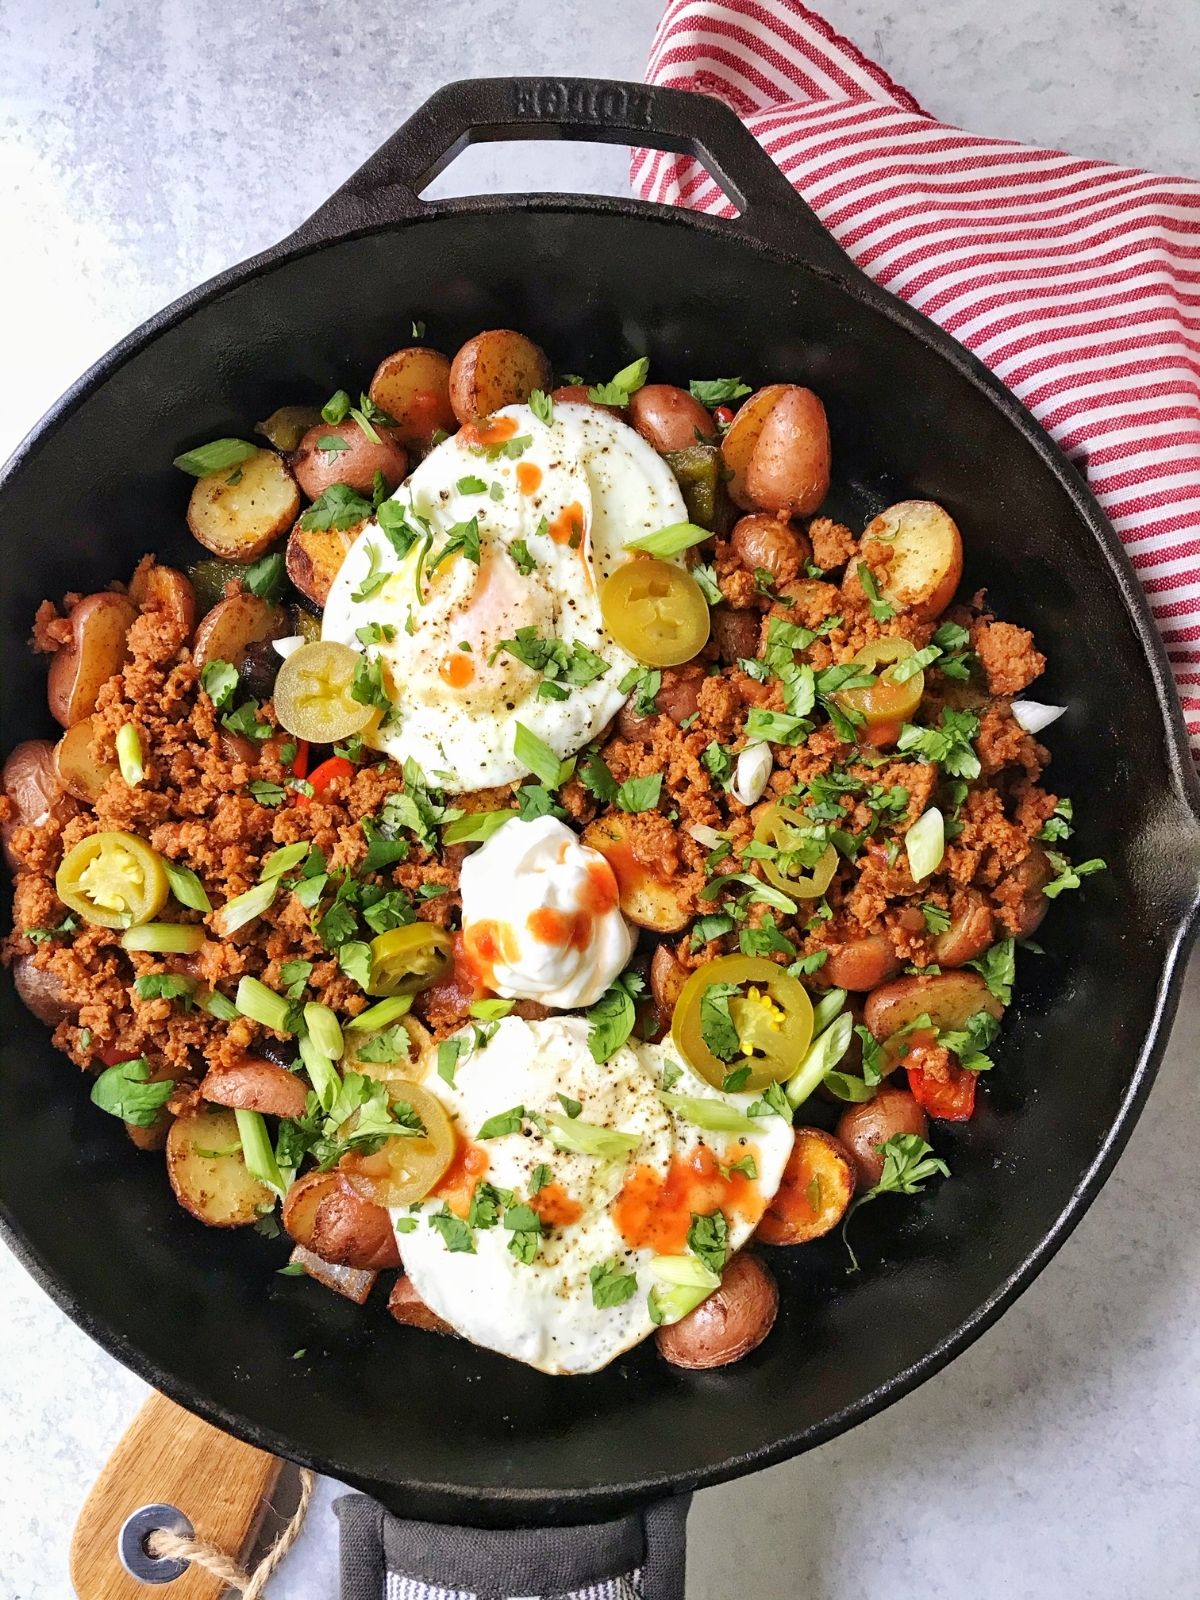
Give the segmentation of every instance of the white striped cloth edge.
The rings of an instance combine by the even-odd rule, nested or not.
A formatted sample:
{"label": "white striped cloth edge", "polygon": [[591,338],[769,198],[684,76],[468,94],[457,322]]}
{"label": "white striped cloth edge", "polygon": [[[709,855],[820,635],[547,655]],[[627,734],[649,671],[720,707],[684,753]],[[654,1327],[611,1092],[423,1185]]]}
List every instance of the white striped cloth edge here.
{"label": "white striped cloth edge", "polygon": [[[1090,485],[1125,544],[1156,618],[1178,686],[1194,755],[1200,761],[1200,201],[1200,184],[977,135],[939,123],[885,72],[798,0],[670,0],[652,44],[646,81],[716,95],[738,113],[860,268],[967,344],[1018,395],[1065,451],[1086,463]],[[631,158],[631,181],[644,198],[730,216],[734,207],[693,158],[638,149]]]}
{"label": "white striped cloth edge", "polygon": [[[641,1570],[637,1569],[627,1575],[623,1575],[559,1596],[546,1596],[510,1597],[510,1600],[641,1600]],[[479,1600],[474,1592],[440,1587],[406,1575],[390,1571],[386,1575],[385,1600]]]}

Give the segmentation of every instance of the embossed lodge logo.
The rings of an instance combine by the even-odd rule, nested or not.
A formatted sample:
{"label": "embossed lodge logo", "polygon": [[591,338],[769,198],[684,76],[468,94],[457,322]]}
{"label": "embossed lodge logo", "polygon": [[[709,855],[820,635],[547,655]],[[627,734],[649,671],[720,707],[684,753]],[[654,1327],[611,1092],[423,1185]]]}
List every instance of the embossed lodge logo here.
{"label": "embossed lodge logo", "polygon": [[646,92],[622,85],[574,84],[539,80],[514,84],[513,115],[551,121],[564,115],[589,123],[651,126],[651,96]]}

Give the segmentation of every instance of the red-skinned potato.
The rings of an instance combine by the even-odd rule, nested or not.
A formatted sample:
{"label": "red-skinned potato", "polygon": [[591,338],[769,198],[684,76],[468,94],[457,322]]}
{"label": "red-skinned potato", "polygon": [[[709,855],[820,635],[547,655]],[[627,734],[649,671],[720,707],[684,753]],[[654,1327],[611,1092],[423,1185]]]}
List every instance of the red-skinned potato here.
{"label": "red-skinned potato", "polygon": [[619,417],[624,416],[624,407],[601,404],[590,399],[587,385],[564,385],[557,387],[550,392],[550,398],[555,402],[589,405]]}
{"label": "red-skinned potato", "polygon": [[[920,620],[931,621],[939,617],[952,600],[962,575],[963,561],[962,539],[954,520],[940,506],[928,501],[904,501],[886,509],[868,525],[862,536],[861,545],[882,544],[890,553],[889,567],[876,573],[881,594],[896,608]],[[857,585],[856,563],[852,560],[847,569],[846,584]]]}
{"label": "red-skinned potato", "polygon": [[165,614],[175,623],[183,634],[190,636],[195,623],[196,597],[192,584],[184,574],[173,568],[159,565],[147,557],[135,570],[129,586],[129,598],[140,611]]}
{"label": "red-skinned potato", "polygon": [[789,1246],[801,1244],[826,1235],[842,1221],[855,1191],[855,1168],[850,1153],[838,1139],[817,1128],[796,1128],[793,1146],[777,1193],[769,1203],[757,1227],[755,1238],[768,1245]]}
{"label": "red-skinned potato", "polygon": [[454,1329],[434,1312],[421,1298],[409,1278],[405,1274],[396,1281],[389,1296],[388,1309],[392,1317],[401,1324],[440,1334],[454,1336]]}
{"label": "red-skinned potato", "polygon": [[452,361],[449,379],[450,402],[460,424],[490,414],[507,405],[526,402],[533,390],[549,391],[551,379],[550,363],[541,349],[523,334],[509,329],[493,329],[477,334],[460,348]]}
{"label": "red-skinned potato", "polygon": [[807,516],[818,508],[828,491],[831,471],[831,449],[828,425],[822,401],[809,389],[788,386],[768,413],[751,454],[745,476],[745,491],[752,504],[760,510]]}
{"label": "red-skinned potato", "polygon": [[727,484],[729,495],[736,505],[748,511],[756,508],[749,494],[746,479],[752,455],[768,416],[787,386],[775,383],[759,390],[747,398],[739,408],[720,442],[725,469],[731,474]]}
{"label": "red-skinned potato", "polygon": [[330,1263],[367,1270],[381,1270],[401,1264],[394,1233],[387,1211],[356,1194],[334,1171],[310,1173],[294,1182],[285,1196],[282,1212],[283,1226],[292,1239]]}
{"label": "red-skinned potato", "polygon": [[442,352],[425,347],[409,347],[390,353],[379,365],[371,382],[369,393],[371,400],[394,420],[394,435],[403,443],[426,447],[436,431],[453,432],[457,425],[449,394],[451,362]]}
{"label": "red-skinned potato", "polygon": [[914,1134],[924,1139],[928,1133],[928,1118],[912,1095],[905,1090],[883,1085],[871,1101],[847,1107],[840,1116],[836,1130],[837,1137],[849,1154],[857,1174],[858,1187],[864,1192],[880,1181],[884,1163],[879,1148],[894,1136]]}
{"label": "red-skinned potato", "polygon": [[56,652],[50,664],[47,683],[47,697],[51,715],[66,729],[95,712],[100,689],[121,670],[128,657],[127,633],[137,614],[133,603],[123,595],[107,592],[84,597],[74,606],[68,619],[71,629],[71,642]]}
{"label": "red-skinned potato", "polygon": [[246,591],[221,601],[208,612],[197,629],[192,648],[194,662],[200,670],[211,660],[223,660],[239,668],[250,645],[286,636],[289,624],[286,610]]}
{"label": "red-skinned potato", "polygon": [[208,1226],[223,1227],[249,1226],[274,1203],[274,1193],[249,1172],[241,1152],[239,1131],[233,1111],[207,1105],[175,1118],[166,1137],[167,1172],[176,1197],[185,1210]]}
{"label": "red-skinned potato", "polygon": [[210,1102],[236,1109],[252,1110],[277,1117],[296,1118],[303,1116],[307,1098],[307,1087],[297,1075],[274,1063],[246,1055],[237,1063],[211,1068],[201,1082],[200,1093]]}
{"label": "red-skinned potato", "polygon": [[994,899],[1001,906],[1007,932],[1018,938],[1030,938],[1041,924],[1051,904],[1042,891],[1055,874],[1044,849],[1035,842],[1026,858],[1002,878],[996,889]]}
{"label": "red-skinned potato", "polygon": [[372,440],[356,420],[349,417],[335,426],[321,422],[305,434],[291,458],[292,471],[303,493],[313,502],[333,484],[344,484],[368,497],[372,494],[376,473],[381,473],[389,495],[406,475],[408,460],[406,450],[385,427],[372,425],[379,440]]}
{"label": "red-skinned potato", "polygon": [[732,549],[744,567],[751,572],[762,570],[769,572],[777,584],[789,583],[796,578],[811,555],[811,546],[806,536],[796,531],[786,522],[773,515],[751,514],[740,519],[733,527],[730,538]]}
{"label": "red-skinned potato", "polygon": [[232,469],[223,469],[198,479],[191,493],[187,515],[189,529],[198,542],[218,557],[244,564],[255,560],[288,531],[300,511],[301,499],[299,489],[281,456],[269,449],[260,449]]}
{"label": "red-skinned potato", "polygon": [[302,1267],[307,1276],[358,1305],[365,1304],[378,1275],[376,1271],[354,1268],[327,1262],[313,1252],[297,1244],[289,1257],[289,1265]]}
{"label": "red-skinned potato", "polygon": [[47,1027],[56,1027],[59,1023],[70,1020],[76,1015],[77,1008],[70,1005],[60,980],[53,972],[36,967],[32,956],[22,956],[15,960],[11,969],[14,986],[18,996],[29,1011]]}
{"label": "red-skinned potato", "polygon": [[708,1298],[678,1322],[658,1328],[655,1336],[659,1352],[671,1365],[700,1371],[726,1365],[742,1359],[765,1339],[775,1321],[778,1308],[778,1289],[772,1274],[755,1255],[743,1250],[726,1265],[720,1286]]}
{"label": "red-skinned potato", "polygon": [[981,957],[994,940],[995,919],[985,896],[977,890],[968,888],[957,892],[952,899],[950,927],[932,941],[933,963],[943,968],[956,968]]}
{"label": "red-skinned potato", "polygon": [[655,949],[651,960],[649,977],[652,993],[663,1014],[669,1019],[689,974],[676,958],[669,944],[661,943]]}
{"label": "red-skinned potato", "polygon": [[628,409],[630,423],[658,451],[664,454],[686,450],[702,439],[710,439],[714,431],[714,425],[709,411],[685,389],[665,384],[646,384],[630,397]]}
{"label": "red-skinned potato", "polygon": [[93,733],[95,721],[94,715],[83,720],[64,732],[54,749],[54,766],[62,788],[72,796],[90,804],[96,801],[108,780],[119,768],[116,760],[106,761],[96,755],[93,748]]}
{"label": "red-skinned potato", "polygon": [[886,1040],[927,1012],[935,1027],[946,1031],[962,1028],[971,1016],[983,1010],[999,1020],[1005,1009],[976,972],[959,971],[904,977],[878,987],[869,995],[864,1007],[864,1021],[877,1040]]}
{"label": "red-skinned potato", "polygon": [[902,969],[903,963],[888,938],[880,934],[873,934],[835,946],[830,949],[827,959],[817,973],[822,984],[854,991],[871,990],[893,977]]}
{"label": "red-skinned potato", "polygon": [[719,604],[711,610],[711,637],[716,645],[719,660],[728,666],[741,659],[754,659],[758,656],[762,617],[758,611],[750,609],[736,609],[726,604]]}
{"label": "red-skinned potato", "polygon": [[0,778],[4,794],[12,808],[12,815],[0,821],[0,838],[5,858],[12,870],[17,870],[18,863],[11,849],[11,839],[15,829],[42,825],[52,817],[64,822],[77,813],[79,808],[74,799],[65,793],[55,767],[55,748],[48,740],[29,740],[17,744],[5,759]]}

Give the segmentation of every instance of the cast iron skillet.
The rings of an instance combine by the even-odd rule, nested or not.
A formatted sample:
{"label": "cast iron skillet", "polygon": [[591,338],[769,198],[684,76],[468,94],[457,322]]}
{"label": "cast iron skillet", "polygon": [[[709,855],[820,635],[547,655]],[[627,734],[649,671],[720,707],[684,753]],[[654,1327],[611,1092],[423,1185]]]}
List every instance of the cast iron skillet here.
{"label": "cast iron skillet", "polygon": [[[633,85],[550,79],[465,81],[440,91],[290,239],[187,296],[125,340],[67,394],[22,445],[0,479],[0,543],[7,553],[3,622],[3,744],[48,732],[43,667],[23,645],[38,600],[126,575],[146,549],[184,559],[187,482],[169,464],[179,450],[221,434],[244,434],[275,406],[358,385],[421,317],[441,349],[488,325],[522,328],[547,348],[559,368],[603,376],[643,352],[661,379],[726,374],[810,383],[830,409],[839,513],[857,519],[909,493],[946,504],[966,533],[968,587],[987,585],[1002,615],[1032,626],[1051,663],[1037,693],[1072,708],[1053,730],[1055,790],[1077,797],[1079,856],[1103,855],[1111,870],[1057,903],[1044,928],[1047,956],[1021,958],[1020,987],[977,1118],[937,1134],[956,1176],[927,1199],[879,1203],[856,1223],[863,1273],[850,1278],[837,1240],[772,1255],[784,1302],[774,1335],[751,1358],[727,1372],[688,1374],[664,1366],[650,1343],[598,1376],[555,1381],[468,1345],[395,1328],[380,1303],[361,1311],[307,1282],[276,1277],[281,1243],[202,1229],[171,1200],[160,1162],[135,1152],[114,1120],[103,1117],[4,982],[0,1136],[0,1215],[13,1248],[65,1311],[115,1356],[178,1401],[254,1443],[347,1479],[411,1515],[494,1524],[586,1521],[649,1497],[725,1479],[815,1446],[899,1397],[980,1335],[1060,1247],[1113,1165],[1150,1087],[1174,1009],[1200,878],[1198,799],[1162,651],[1131,569],[1081,477],[1012,397],[966,351],[858,274],[737,120],[713,100]],[[565,196],[479,198],[425,205],[419,191],[469,141],[513,137],[591,138],[695,153],[718,177],[742,214],[732,223],[628,200]]]}

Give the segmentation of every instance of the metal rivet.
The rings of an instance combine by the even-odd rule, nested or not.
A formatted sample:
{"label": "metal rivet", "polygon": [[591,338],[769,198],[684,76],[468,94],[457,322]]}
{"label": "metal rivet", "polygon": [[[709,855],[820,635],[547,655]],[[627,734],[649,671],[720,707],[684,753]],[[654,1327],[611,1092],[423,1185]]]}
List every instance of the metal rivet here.
{"label": "metal rivet", "polygon": [[167,1584],[182,1576],[189,1564],[179,1559],[151,1556],[145,1543],[153,1532],[165,1530],[189,1539],[194,1537],[194,1527],[186,1516],[175,1506],[161,1503],[144,1506],[133,1512],[126,1520],[119,1531],[117,1543],[119,1558],[124,1569],[140,1583],[155,1585]]}

